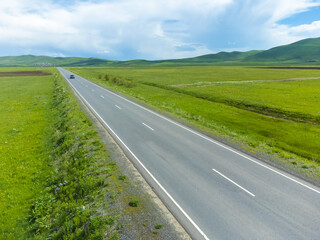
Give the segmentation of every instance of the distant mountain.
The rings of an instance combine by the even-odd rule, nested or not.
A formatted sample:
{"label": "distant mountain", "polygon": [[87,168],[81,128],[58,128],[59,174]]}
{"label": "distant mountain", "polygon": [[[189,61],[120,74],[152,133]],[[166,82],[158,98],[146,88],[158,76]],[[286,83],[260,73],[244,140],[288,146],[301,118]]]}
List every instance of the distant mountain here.
{"label": "distant mountain", "polygon": [[320,64],[320,38],[310,38],[287,45],[277,47],[262,51],[257,50],[245,52],[240,52],[236,51],[232,52],[222,52],[215,54],[210,54],[191,58],[162,60],[151,61],[143,60],[119,61],[113,61],[104,59],[92,58],[68,57],[59,57],[37,56],[30,55],[18,56],[0,57],[0,66],[71,66],[151,66],[184,66],[217,65],[292,65],[297,64],[301,65]]}
{"label": "distant mountain", "polygon": [[113,62],[113,61],[103,59],[93,58],[68,57],[56,57],[40,56],[28,55],[25,55],[21,56],[14,56],[0,57],[0,67],[4,67],[5,66],[9,67],[20,66],[93,66],[107,64]]}
{"label": "distant mountain", "polygon": [[219,62],[224,61],[240,61],[245,59],[250,56],[251,56],[263,51],[253,50],[252,51],[244,52],[235,51],[233,52],[220,52],[216,54],[210,54],[192,58],[189,59],[193,59],[197,61],[204,61],[208,62],[215,61]]}
{"label": "distant mountain", "polygon": [[[165,60],[147,61],[142,62],[142,60],[136,60],[130,61],[131,64],[135,64],[137,63],[145,65],[165,65],[169,64],[174,65],[178,64],[181,65],[208,65],[216,63],[220,63],[229,61],[236,62],[241,61],[248,57],[258,53],[262,51],[258,51],[254,50],[255,51],[241,52],[236,51],[232,52],[220,52],[216,54],[210,54],[196,57],[192,58],[176,59]],[[135,62],[138,61],[140,62]]]}
{"label": "distant mountain", "polygon": [[320,63],[320,38],[311,38],[303,40],[288,45],[276,47],[253,55],[246,58],[245,61],[262,62],[275,62],[299,63],[297,64],[304,63]]}

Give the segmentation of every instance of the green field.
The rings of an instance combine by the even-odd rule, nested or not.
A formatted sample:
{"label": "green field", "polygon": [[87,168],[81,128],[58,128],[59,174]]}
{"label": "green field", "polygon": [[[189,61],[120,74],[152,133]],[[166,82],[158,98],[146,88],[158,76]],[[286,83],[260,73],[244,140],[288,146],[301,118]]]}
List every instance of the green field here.
{"label": "green field", "polygon": [[[39,195],[44,186],[44,178],[50,170],[48,166],[48,160],[49,150],[45,143],[47,135],[46,134],[47,128],[51,122],[49,105],[52,97],[53,83],[50,76],[41,76],[29,77],[0,77],[0,123],[0,185],[0,210],[1,214],[0,223],[0,239],[18,239],[25,235],[25,229],[23,226],[23,218],[27,215],[30,206],[34,198]],[[1,72],[10,71],[16,71],[20,69],[1,69]]]}
{"label": "green field", "polygon": [[[279,69],[266,69],[242,67],[155,67],[153,68],[71,68],[70,70],[80,75],[112,89],[129,95],[146,104],[173,114],[182,120],[229,143],[234,143],[236,147],[240,147],[259,156],[267,152],[272,160],[287,168],[315,179],[320,179],[320,147],[320,98],[320,70]],[[298,78],[300,79],[293,81],[267,81],[270,80],[284,80]],[[108,75],[108,81],[105,80],[105,75]]]}
{"label": "green field", "polygon": [[249,105],[256,105],[267,106],[271,108],[275,108],[282,109],[286,111],[299,112],[303,114],[309,114],[319,118],[320,112],[316,110],[320,100],[319,92],[315,90],[320,88],[320,77],[318,80],[284,82],[274,82],[272,83],[262,82],[235,84],[218,84],[213,86],[197,87],[190,87],[190,86],[183,88],[193,92],[201,93],[209,98],[213,95],[217,99],[229,99],[238,102],[243,102]]}

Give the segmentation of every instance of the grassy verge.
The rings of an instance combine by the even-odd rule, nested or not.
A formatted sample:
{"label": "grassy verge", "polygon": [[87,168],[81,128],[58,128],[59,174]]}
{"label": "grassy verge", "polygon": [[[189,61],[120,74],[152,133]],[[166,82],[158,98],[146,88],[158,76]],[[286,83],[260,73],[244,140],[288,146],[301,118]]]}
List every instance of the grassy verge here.
{"label": "grassy verge", "polygon": [[52,127],[49,132],[52,151],[51,160],[54,169],[47,177],[45,183],[45,187],[40,196],[33,202],[30,214],[28,219],[29,223],[29,237],[39,239],[118,239],[117,226],[118,217],[111,207],[122,190],[121,186],[117,184],[117,178],[118,170],[115,163],[106,151],[91,123],[79,107],[76,101],[58,73],[55,72],[53,101],[51,106],[53,123]]}
{"label": "grassy verge", "polygon": [[[319,182],[320,178],[320,151],[319,147],[320,141],[320,128],[318,124],[313,124],[306,121],[294,121],[294,119],[287,120],[285,116],[270,116],[264,112],[240,107],[215,101],[211,101],[202,95],[201,90],[191,94],[184,89],[171,87],[170,85],[195,82],[205,78],[209,81],[226,81],[279,79],[301,77],[312,77],[319,76],[319,71],[303,70],[274,70],[270,71],[263,69],[231,68],[206,68],[202,67],[196,68],[188,68],[124,68],[120,69],[108,68],[76,68],[71,70],[95,82],[131,96],[149,105],[173,114],[183,120],[203,131],[210,133],[230,143],[234,143],[244,149],[264,158],[266,152],[271,160],[283,166]],[[279,103],[280,109],[284,109],[281,99],[267,94],[259,96],[265,107],[270,110],[272,101]],[[293,101],[295,94],[290,94],[291,100],[290,112],[294,109],[294,105],[299,105],[300,99],[304,98],[304,93],[299,92],[299,87],[294,87],[298,101]],[[310,100],[307,95],[302,104],[309,103],[316,109],[320,106],[318,101]],[[135,84],[129,85],[121,84],[121,81],[109,81],[117,76]],[[282,86],[277,90],[279,94],[292,90],[290,82],[287,86]],[[314,116],[319,116],[315,111],[309,110],[313,107],[308,107],[306,113],[300,112],[301,114],[295,117],[299,118],[310,113]],[[226,96],[230,99],[236,98],[236,94],[228,94]],[[317,97],[316,88],[310,95]],[[245,102],[249,99],[244,98],[235,100]],[[256,94],[255,104],[260,99]],[[107,73],[109,80],[103,79]],[[309,86],[309,93],[313,86]],[[251,92],[256,90],[253,86]],[[304,110],[300,105],[299,110]],[[318,84],[311,81],[310,84]],[[210,91],[204,94],[210,95]],[[317,120],[313,117],[309,119]],[[268,98],[273,99],[269,102]],[[282,111],[280,115],[286,112]]]}

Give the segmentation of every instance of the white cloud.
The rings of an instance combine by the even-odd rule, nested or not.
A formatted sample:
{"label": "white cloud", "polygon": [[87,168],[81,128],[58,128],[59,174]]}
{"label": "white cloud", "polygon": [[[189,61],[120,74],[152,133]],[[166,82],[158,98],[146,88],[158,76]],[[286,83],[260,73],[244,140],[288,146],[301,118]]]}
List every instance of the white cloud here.
{"label": "white cloud", "polygon": [[[293,15],[299,13],[306,11],[312,7],[320,6],[320,1],[306,0],[283,0],[281,1],[275,1],[275,5],[270,7],[275,9],[274,10],[269,22],[269,31],[275,31],[275,35],[277,35],[275,39],[284,39],[279,41],[285,43],[292,42],[298,40],[302,38],[307,38],[315,35],[314,34],[320,35],[319,29],[313,28],[311,31],[313,24],[307,24],[296,27],[285,26],[277,24],[277,22]],[[300,34],[303,32],[299,30],[306,29],[306,28],[310,29],[309,34]],[[312,30],[313,34],[309,35]],[[319,19],[320,21],[320,14]]]}
{"label": "white cloud", "polygon": [[320,37],[320,21],[315,21],[310,24],[305,24],[292,27],[291,27],[284,25],[277,25],[272,28],[269,29],[269,34],[270,38],[276,39],[274,46],[281,44],[286,44],[293,43],[293,42],[307,38],[313,38]]}
{"label": "white cloud", "polygon": [[296,35],[312,37],[319,37],[320,33],[320,21],[315,21],[310,24],[305,24],[294,27],[293,26],[290,30],[290,33]]}
{"label": "white cloud", "polygon": [[[236,32],[229,40],[236,43],[237,47],[240,49],[249,47],[249,49],[265,49],[284,44],[288,44],[304,38],[320,36],[320,32],[315,28],[309,32],[298,32],[299,27],[292,27],[279,24],[280,21],[294,15],[308,10],[313,7],[320,6],[320,0],[248,0],[246,1],[242,1],[235,4],[229,10],[232,15],[230,20],[227,24],[227,27],[222,25],[222,31],[218,33],[228,32],[224,29],[231,29],[230,31]],[[301,27],[305,29],[308,24]]]}
{"label": "white cloud", "polygon": [[41,52],[52,55],[97,56],[115,59],[142,58],[152,59],[189,57],[226,49],[242,49],[263,48],[291,42],[306,37],[319,35],[319,21],[309,24],[293,27],[278,24],[278,21],[315,6],[319,5],[320,1],[304,0],[203,0],[142,0],[90,1],[18,0],[9,0],[0,4],[0,51],[8,55],[23,53],[21,49],[34,49],[28,52],[37,54]]}
{"label": "white cloud", "polygon": [[265,14],[270,14],[270,22],[276,22],[285,18],[289,17],[293,15],[307,10],[312,7],[318,6],[319,4],[320,3],[312,0],[269,0],[267,1],[259,1],[259,3],[255,11],[258,9],[260,10],[257,13],[261,12]]}

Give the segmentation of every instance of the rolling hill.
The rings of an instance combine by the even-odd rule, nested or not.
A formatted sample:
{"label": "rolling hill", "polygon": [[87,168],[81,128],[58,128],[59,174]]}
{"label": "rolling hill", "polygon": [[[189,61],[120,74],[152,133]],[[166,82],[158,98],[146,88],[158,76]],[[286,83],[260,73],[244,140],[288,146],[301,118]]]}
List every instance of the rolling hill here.
{"label": "rolling hill", "polygon": [[12,56],[0,57],[0,67],[4,67],[29,66],[95,66],[100,65],[107,64],[114,61],[112,61],[103,59],[93,58],[70,57],[56,57],[40,56],[28,55],[25,55],[21,56]]}
{"label": "rolling hill", "polygon": [[246,61],[261,62],[277,62],[300,63],[320,63],[320,38],[311,38],[303,40],[288,45],[276,47],[268,50],[260,52],[245,59]]}
{"label": "rolling hill", "polygon": [[17,66],[101,66],[173,66],[182,65],[180,66],[195,65],[197,66],[202,65],[316,65],[320,64],[320,38],[309,38],[287,45],[277,47],[262,51],[255,50],[246,52],[240,52],[236,51],[232,52],[220,52],[216,54],[210,54],[191,58],[179,59],[158,60],[154,61],[141,60],[119,61],[113,61],[104,59],[94,58],[66,57],[59,57],[37,56],[29,55],[0,57],[0,67]]}

